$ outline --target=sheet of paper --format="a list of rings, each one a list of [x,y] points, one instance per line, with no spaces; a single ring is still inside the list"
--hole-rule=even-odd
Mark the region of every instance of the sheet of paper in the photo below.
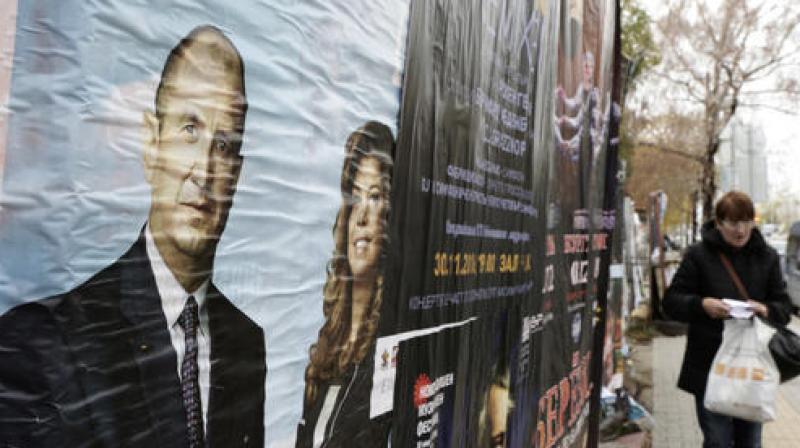
[[[752,307],[746,302],[726,298],[721,300],[730,307],[730,317],[738,319],[748,319],[752,317],[754,313]]]

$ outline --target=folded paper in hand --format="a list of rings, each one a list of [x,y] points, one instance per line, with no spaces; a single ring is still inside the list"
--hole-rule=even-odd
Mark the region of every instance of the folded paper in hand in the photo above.
[[[752,317],[754,313],[751,305],[743,301],[724,298],[722,301],[730,307],[730,316],[735,319],[748,319]]]

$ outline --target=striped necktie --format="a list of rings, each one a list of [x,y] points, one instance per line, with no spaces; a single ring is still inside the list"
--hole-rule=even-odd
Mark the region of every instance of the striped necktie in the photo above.
[[[185,351],[181,367],[181,380],[183,404],[185,409],[187,425],[187,434],[189,442],[189,448],[204,448],[204,432],[201,399],[198,378],[198,354],[197,331],[199,322],[197,302],[193,296],[189,296],[184,309],[179,318],[179,323],[184,332],[185,338]]]

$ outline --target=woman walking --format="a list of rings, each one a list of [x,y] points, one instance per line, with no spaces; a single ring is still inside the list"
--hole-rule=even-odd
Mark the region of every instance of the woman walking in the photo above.
[[[702,241],[689,248],[665,296],[663,304],[665,313],[672,318],[689,324],[686,350],[677,386],[694,395],[697,416],[704,438],[703,448],[761,447],[761,424],[719,414],[705,409],[703,404],[707,378],[715,355],[721,343],[724,325],[723,320],[730,317],[730,307],[723,302],[723,298],[747,301],[755,314],[777,325],[786,325],[790,319],[791,305],[780,267],[780,261],[776,251],[768,246],[754,222],[755,212],[751,199],[744,193],[731,191],[721,197],[715,207],[715,219],[702,227]],[[743,298],[722,261],[727,258],[752,299]]]

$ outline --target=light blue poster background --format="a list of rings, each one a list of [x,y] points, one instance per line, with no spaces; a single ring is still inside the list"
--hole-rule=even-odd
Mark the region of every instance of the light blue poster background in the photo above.
[[[0,199],[0,313],[17,304],[69,290],[117,259],[134,242],[145,223],[151,192],[142,175],[142,115],[152,104],[160,73],[169,50],[194,27],[208,23],[222,29],[243,55],[249,106],[243,146],[244,163],[230,217],[217,252],[214,281],[225,294],[265,330],[268,368],[265,409],[267,446],[291,446],[300,415],[308,350],[322,322],[322,286],[333,245],[331,230],[340,202],[339,179],[347,135],[368,120],[385,122],[395,135],[408,15],[408,2],[395,0],[285,1],[259,0],[215,1],[27,0],[19,4],[9,107],[6,164]]]

